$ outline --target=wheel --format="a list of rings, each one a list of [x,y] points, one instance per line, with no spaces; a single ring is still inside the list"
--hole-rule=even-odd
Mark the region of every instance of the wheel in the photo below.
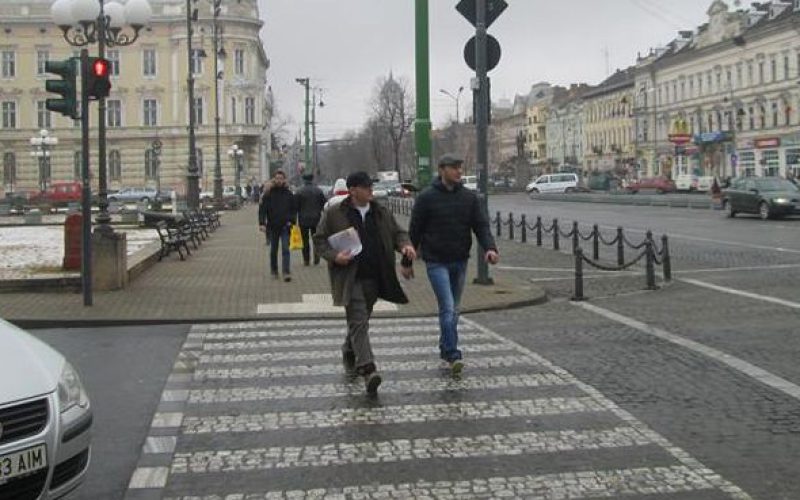
[[[771,218],[772,216],[769,206],[765,201],[762,201],[759,205],[759,217],[763,220],[767,220]]]
[[[573,193],[575,192],[575,188],[571,187],[569,187],[565,189],[565,193]]]
[[[147,196],[140,198],[140,201],[145,203],[149,203],[150,201],[149,197],[145,197]]]
[[[730,218],[736,217],[735,216],[737,212],[733,209],[732,203],[728,200],[724,200],[723,203],[723,209],[727,212],[727,216]]]

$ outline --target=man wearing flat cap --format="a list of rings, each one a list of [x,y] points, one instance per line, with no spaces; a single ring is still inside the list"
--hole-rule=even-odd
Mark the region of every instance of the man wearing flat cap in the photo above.
[[[366,172],[354,172],[345,179],[349,194],[341,203],[330,206],[324,211],[313,240],[316,250],[328,263],[334,305],[345,307],[348,332],[342,348],[344,365],[364,378],[367,394],[374,395],[382,381],[375,362],[369,339],[369,321],[374,305],[378,298],[397,303],[407,303],[408,299],[400,286],[395,269],[395,251],[401,253],[406,261],[417,258],[406,231],[401,228],[390,211],[373,200],[372,180]],[[338,250],[331,245],[329,237],[350,228],[356,229],[361,243],[361,251]]]
[[[304,182],[303,186],[295,195],[298,212],[298,221],[301,232],[303,244],[302,253],[304,265],[307,266],[310,264],[310,236],[312,239],[320,220],[322,211],[326,201],[326,199],[321,189],[313,184],[313,174],[304,174],[302,178]],[[314,253],[314,266],[319,263],[320,258],[316,250]]]
[[[466,270],[474,233],[482,249],[487,262],[494,264],[498,262],[499,255],[495,241],[492,236],[488,219],[481,207],[477,194],[473,191],[464,187],[461,181],[464,160],[451,152],[441,157],[438,164],[438,177],[417,198],[413,208],[409,228],[410,237],[415,249],[421,250],[421,257],[425,262],[427,274],[438,303],[440,331],[439,349],[441,359],[446,362],[454,376],[459,376],[464,366],[461,352],[458,348],[458,325],[460,301],[466,277]],[[406,278],[413,277],[413,268],[407,266],[401,271]]]

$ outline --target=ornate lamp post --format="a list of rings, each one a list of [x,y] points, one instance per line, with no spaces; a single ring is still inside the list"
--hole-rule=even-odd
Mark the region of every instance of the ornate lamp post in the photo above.
[[[213,196],[218,209],[222,207],[223,182],[221,166],[220,149],[220,130],[219,81],[223,78],[223,73],[219,68],[220,59],[224,58],[226,54],[224,48],[220,46],[222,33],[222,29],[219,25],[218,21],[221,10],[221,6],[222,0],[213,0],[213,35],[214,69],[215,76],[214,85],[215,119],[215,164],[214,173]]]
[[[440,89],[440,93],[446,95],[455,101],[456,109],[456,123],[460,123],[460,109],[459,102],[460,96],[464,89],[464,87],[460,86],[455,95],[448,91],[444,89]]]
[[[142,28],[148,24],[152,14],[152,10],[147,0],[128,0],[125,5],[113,0],[104,4],[103,0],[56,0],[51,7],[51,14],[54,22],[62,30],[65,41],[73,46],[85,46],[98,43],[98,57],[105,58],[105,47],[127,46],[135,43]],[[96,219],[98,226],[97,231],[111,233],[110,218],[108,211],[107,184],[106,131],[106,114],[105,99],[99,99],[98,130],[98,153],[99,213]],[[82,114],[88,110],[81,110]],[[124,29],[129,25],[129,30]]]
[[[228,151],[228,156],[233,159],[234,167],[234,174],[235,192],[237,196],[237,204],[241,197],[241,189],[240,180],[241,164],[244,154],[244,150],[240,149],[237,144],[234,143]]]
[[[30,145],[36,149],[31,152],[31,156],[38,159],[39,175],[39,189],[43,192],[47,189],[47,185],[50,179],[51,171],[50,151],[54,146],[58,144],[58,138],[49,135],[48,129],[41,129],[38,136],[30,138]]]

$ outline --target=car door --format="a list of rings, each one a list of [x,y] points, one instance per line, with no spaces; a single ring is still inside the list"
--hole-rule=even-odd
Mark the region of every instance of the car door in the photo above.
[[[748,178],[745,182],[744,188],[741,192],[741,201],[742,211],[752,213],[756,213],[758,209],[758,201],[759,197],[756,192],[757,190],[756,184],[754,179]]]
[[[539,180],[537,180],[537,188],[540,193],[546,193],[551,191],[552,187],[551,176],[544,175],[546,176],[541,176]]]

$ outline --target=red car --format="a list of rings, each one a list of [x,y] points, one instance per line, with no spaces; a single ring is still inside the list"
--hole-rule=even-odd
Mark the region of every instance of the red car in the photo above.
[[[64,207],[71,203],[80,203],[82,186],[80,182],[71,181],[73,182],[54,182],[49,185],[46,190],[35,194],[29,198],[29,205],[49,208]]]
[[[671,180],[663,176],[644,178],[631,181],[626,188],[627,192],[636,193],[642,190],[654,190],[660,194],[676,191],[675,183]]]

